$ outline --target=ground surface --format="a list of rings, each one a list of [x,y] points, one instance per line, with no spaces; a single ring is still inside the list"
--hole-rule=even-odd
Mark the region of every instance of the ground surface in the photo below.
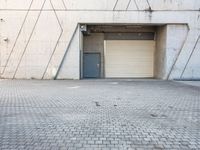
[[[2,80],[0,83],[0,149],[50,149],[54,150],[59,149],[84,149],[88,150],[93,149],[131,149],[182,149],[200,149],[200,87],[191,86],[181,83],[168,81],[138,80],[134,81],[128,80],[121,81],[117,80],[95,80],[73,81],[28,81]]]
[[[200,87],[200,81],[177,81],[188,85]]]

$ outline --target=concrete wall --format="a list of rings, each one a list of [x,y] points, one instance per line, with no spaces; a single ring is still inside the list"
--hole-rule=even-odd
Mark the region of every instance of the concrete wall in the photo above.
[[[200,21],[200,0],[123,0],[67,0],[0,0],[0,66],[1,78],[24,78],[51,79],[56,77],[64,79],[79,79],[80,71],[80,53],[78,43],[79,36],[74,34],[76,29],[78,33],[77,23],[114,24],[123,24],[170,25],[167,31],[167,37],[172,36],[172,38],[168,38],[166,51],[166,71],[165,78],[174,79],[199,79],[200,77]],[[188,25],[187,32],[184,27],[176,27],[176,25]],[[179,40],[180,35],[182,35],[186,38]],[[177,40],[182,46],[175,44]],[[172,40],[175,46],[170,46]],[[63,61],[66,65],[61,65]],[[173,31],[178,30],[177,33]],[[173,47],[176,49],[174,52]]]
[[[164,79],[164,78],[166,74],[166,52],[167,36],[167,26],[165,25],[166,26],[161,26],[157,28],[156,35],[156,50],[154,56],[155,54],[154,60],[155,58],[154,63],[154,74],[155,78]]]
[[[177,62],[182,51],[184,45],[186,41],[186,39],[188,35],[189,29],[187,25],[167,25],[166,48],[166,61],[165,76],[164,74],[163,78],[166,79],[170,78],[172,71],[175,71],[176,67],[175,69],[176,62]],[[199,68],[194,69],[197,71],[200,71]],[[185,61],[187,61],[187,58],[185,58]],[[181,75],[180,78],[182,78]]]
[[[186,40],[189,30],[187,25],[164,25],[166,26],[161,26],[157,28],[156,44],[155,63],[155,76],[156,78],[165,79],[169,79],[172,72],[175,68],[174,69],[177,60],[178,60],[180,54]]]

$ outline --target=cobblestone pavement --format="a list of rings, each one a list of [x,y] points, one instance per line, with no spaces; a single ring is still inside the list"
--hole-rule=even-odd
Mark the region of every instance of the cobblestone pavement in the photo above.
[[[59,149],[68,150],[83,149],[88,150],[92,149],[113,150],[117,149],[122,150],[145,149],[200,149],[200,87],[191,86],[181,83],[169,81],[139,80],[94,80],[72,81],[40,81],[34,80],[30,81],[22,80],[0,80],[0,149],[32,149],[50,149],[54,150]]]
[[[181,82],[185,84],[193,86],[197,86],[200,87],[200,81],[178,81],[176,82]]]

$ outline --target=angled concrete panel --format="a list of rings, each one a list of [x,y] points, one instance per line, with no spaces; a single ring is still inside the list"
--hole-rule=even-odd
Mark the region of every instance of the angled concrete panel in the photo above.
[[[1,56],[0,60],[1,66],[1,72],[2,74],[9,60],[10,55],[12,54],[13,48],[16,43],[17,40],[20,33],[20,29],[22,28],[23,24],[27,11],[17,12],[1,11],[0,14],[3,20],[0,23],[0,48]],[[13,24],[15,24],[15,26],[13,29]]]
[[[127,10],[139,10],[139,8],[137,4],[136,0],[131,0],[128,7],[127,6]]]
[[[16,9],[14,10],[19,9],[28,9],[30,4],[31,4],[32,0],[0,0],[0,9]]]
[[[21,61],[17,69],[16,73],[15,78],[24,78],[24,77],[28,79],[32,78],[41,79],[46,66],[47,66],[49,60],[56,44],[60,34],[61,30],[56,18],[56,17],[53,11],[47,12],[43,11],[38,21],[36,28],[35,28],[31,38],[25,51]]]
[[[5,78],[3,77],[9,78],[13,78],[15,71],[17,67],[19,60],[20,62],[21,55],[22,55],[27,43],[28,43],[28,40],[34,27],[34,25],[38,17],[39,13],[39,11],[34,11],[29,13],[27,18],[23,26],[22,30],[19,34],[19,37],[13,49],[13,51],[11,55],[7,65],[4,72],[1,76],[1,77]]]
[[[51,4],[51,1],[49,0],[45,0],[45,4],[43,8],[43,12],[45,10],[53,10],[53,8]]]
[[[100,0],[102,1],[96,0],[83,0],[85,1],[81,0],[64,0],[64,1],[66,5],[67,9],[72,10],[70,9],[75,10],[113,10],[114,6],[116,2],[116,0]]]
[[[190,30],[188,34],[188,36],[183,47],[181,52],[177,60],[171,73],[169,77],[169,79],[181,79],[183,74],[188,61],[189,61],[191,53],[192,53],[195,47],[195,43],[197,42],[198,38],[199,35],[197,30]]]
[[[72,19],[71,16],[66,12],[57,12],[58,18],[61,23],[62,21],[62,26],[63,32],[59,40],[59,42],[55,50],[54,54],[51,59],[49,63],[49,65],[44,75],[44,79],[50,79],[54,78],[57,73],[60,66],[65,53],[68,53],[68,49],[70,44],[70,41],[72,41],[73,35],[77,27],[77,22],[68,22]],[[68,20],[64,18],[68,18],[69,20]]]
[[[41,10],[41,7],[43,10],[43,7],[42,7],[44,3],[46,3],[47,0],[33,0],[33,1],[32,5],[30,9],[33,10]]]
[[[74,36],[72,36],[71,42],[68,48],[68,51],[66,57],[65,57],[57,78],[58,79],[79,79],[80,77],[80,58],[79,37],[79,28],[77,28],[75,32]]]
[[[64,9],[65,11],[67,8],[67,7],[64,0],[51,0],[52,3],[54,7],[54,9],[59,10],[57,9],[62,10]]]
[[[166,51],[166,69],[165,67],[166,75],[162,78],[167,79],[171,72],[174,68],[175,62],[176,64],[177,59],[179,59],[179,56],[182,50],[188,35],[189,29],[187,25],[167,25],[167,37],[166,46],[167,44]]]
[[[115,10],[127,10],[129,3],[130,0],[118,0],[114,9]]]
[[[200,7],[200,1],[198,0],[149,0],[150,5],[153,10],[198,10]]]
[[[149,9],[149,6],[147,0],[135,0],[136,3],[140,11],[141,10],[145,10]]]
[[[188,59],[188,63],[186,67],[184,73],[183,71],[182,79],[190,79],[194,80],[195,79],[199,79],[200,81],[200,58],[199,60],[200,56],[200,40],[198,40],[197,44],[192,55],[191,56],[189,61]]]
[[[188,10],[186,11],[196,10],[198,11],[200,7],[200,1],[198,0],[130,0],[130,10],[135,10],[134,7],[135,9],[134,3],[138,6],[139,10],[145,10],[149,8],[149,6],[150,6],[152,10]],[[53,5],[54,3],[55,9],[61,9],[65,10],[67,8],[70,10],[113,10],[113,9],[115,5],[116,1],[119,1],[119,4],[122,4],[118,6],[120,10],[123,8],[125,8],[128,0],[101,0],[102,1],[96,0],[56,0],[52,0]],[[0,0],[0,9],[7,10],[27,10],[32,0],[19,0],[21,1],[13,0]],[[30,9],[39,9],[42,0],[33,0],[34,4],[32,8]]]

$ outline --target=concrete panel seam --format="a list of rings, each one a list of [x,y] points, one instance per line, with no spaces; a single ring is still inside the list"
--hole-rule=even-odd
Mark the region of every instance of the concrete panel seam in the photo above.
[[[106,12],[110,12],[114,10],[98,9],[66,9],[68,10],[62,9],[55,9],[55,11],[72,11],[70,12],[77,11],[89,11],[87,12],[93,11],[91,12],[97,11],[98,13],[98,11],[102,12],[102,11]],[[169,10],[170,9],[161,10],[155,9],[152,11],[157,12],[189,12],[187,11],[192,12],[199,12],[199,10],[197,9],[192,9],[194,10],[190,9],[180,10],[175,9]],[[29,9],[0,9],[0,11],[26,11]],[[138,10],[116,10],[119,11],[123,12],[127,11],[130,12],[139,11],[144,12],[148,10],[144,9],[139,9],[139,5],[138,8]],[[30,11],[40,11],[40,9],[30,9]],[[45,9],[42,11],[54,11],[51,9]]]
[[[181,74],[180,79],[182,79],[183,75],[184,74],[186,69],[193,54],[195,50],[200,39],[200,33],[196,41],[191,53],[184,68]]]
[[[28,15],[30,11],[31,7],[33,3],[33,0],[32,0],[30,4],[24,19],[21,26],[16,38],[13,46],[10,53],[9,52],[8,60],[7,58],[6,63],[4,68],[1,74],[2,75],[3,75],[7,66],[11,56],[14,50],[15,46],[17,43],[19,37],[21,33],[23,27],[26,21]]]
[[[136,1],[137,0],[134,0],[135,5],[137,9],[138,12],[139,9],[138,5]]]
[[[46,0],[44,0],[44,1],[40,10],[39,14],[35,23],[32,30],[27,43],[24,49],[21,57],[16,69],[14,73],[13,78],[14,79],[20,65],[23,57],[25,53],[30,41],[34,31],[39,19],[42,12],[42,10],[45,4]]]
[[[152,10],[149,0],[146,0],[147,3],[149,7],[149,10]]]
[[[77,26],[75,28],[71,38],[69,42],[65,52],[62,59],[57,71],[55,75],[54,80],[56,80],[61,68],[62,68],[63,63],[67,54],[70,47],[73,39],[74,39],[75,34],[79,26],[79,24],[77,24]]]
[[[51,61],[53,57],[53,55],[54,55],[59,42],[61,37],[63,33],[63,29],[57,14],[52,3],[52,0],[50,0],[50,3],[53,9],[57,20],[61,30],[60,34],[56,42],[56,44],[52,53],[48,62],[47,67],[46,67],[44,72],[42,78],[43,79],[45,75]]]
[[[183,48],[188,38],[188,36],[190,29],[188,23],[187,26],[187,33],[183,43],[179,52],[170,70],[167,76],[167,80],[169,80],[171,74],[178,60],[178,58],[179,58]]]
[[[65,9],[66,11],[67,9],[66,5],[64,1],[65,0],[62,0],[63,5]]]
[[[129,0],[128,4],[126,8],[127,11],[132,0]]]
[[[115,4],[113,8],[114,11],[117,5],[119,0],[116,0]]]

